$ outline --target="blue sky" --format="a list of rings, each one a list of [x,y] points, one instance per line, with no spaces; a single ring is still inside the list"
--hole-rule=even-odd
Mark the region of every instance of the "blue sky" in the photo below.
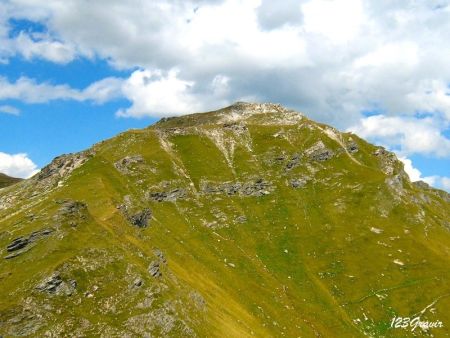
[[[313,119],[352,131],[371,141],[394,150],[403,161],[412,179],[423,179],[435,186],[450,190],[450,64],[449,60],[450,8],[448,1],[404,2],[357,0],[315,0],[274,2],[265,0],[137,1],[106,1],[84,2],[73,0],[64,1],[64,7],[58,0],[38,1],[5,0],[0,3],[0,171],[26,178],[59,154],[78,151],[127,129],[145,127],[162,117],[216,109],[238,100],[276,102],[303,112]]]

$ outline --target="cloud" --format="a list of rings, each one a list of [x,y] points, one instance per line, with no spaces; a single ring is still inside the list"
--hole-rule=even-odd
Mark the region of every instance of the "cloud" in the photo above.
[[[405,171],[408,175],[411,181],[413,182],[421,180],[424,180],[421,173],[417,168],[413,167],[412,161],[409,159],[405,157],[399,157],[399,159],[404,165],[404,169]]]
[[[165,0],[125,2],[117,0],[85,2],[66,0],[63,7],[59,1],[9,0],[4,3],[6,16],[26,19],[43,23],[47,30],[45,35],[36,37],[32,32],[19,32],[23,48],[16,51],[31,58],[40,56],[60,62],[67,62],[75,57],[104,58],[116,67],[161,73],[165,77],[176,68],[177,72],[173,92],[181,95],[173,109],[193,107],[192,100],[200,101],[207,97],[217,76],[224,76],[228,79],[227,103],[241,97],[253,97],[259,100],[280,102],[308,113],[313,118],[345,128],[357,122],[361,111],[379,108],[388,116],[405,115],[413,116],[419,111],[428,113],[446,123],[450,124],[450,101],[447,88],[450,81],[450,66],[446,56],[450,54],[450,46],[446,43],[450,34],[449,7],[432,2],[402,1],[325,0],[279,1],[253,0],[193,1]],[[153,109],[141,109],[137,103],[134,108],[122,110],[124,114],[133,115],[153,114]],[[0,31],[7,38],[8,26],[4,24]],[[189,84],[190,89],[180,90],[179,83]],[[211,100],[209,109],[215,105]]]
[[[15,154],[9,154],[0,152],[0,173],[3,173],[13,177],[27,178],[32,176],[39,171],[36,164],[29,158],[27,154],[23,153]]]
[[[412,161],[405,157],[399,157],[399,160],[403,162],[405,172],[409,175],[411,182],[420,181],[424,181],[430,185],[450,192],[450,177],[440,176],[436,175],[423,177],[421,171],[414,167]]]
[[[364,14],[362,1],[358,0],[336,0],[332,1],[324,0],[309,1],[302,5],[303,18],[304,22],[304,28],[306,32],[320,35],[328,40],[332,43],[345,43],[351,41],[357,36],[362,25],[365,19]]]
[[[125,117],[142,117],[150,114],[160,116],[172,114],[176,115],[194,111],[200,104],[192,94],[190,93],[193,83],[178,79],[176,71],[170,71],[166,76],[158,71],[153,72],[148,70],[139,70],[134,72],[124,84],[122,89],[125,96],[132,102],[132,106],[127,109],[118,111],[116,116]]]
[[[359,122],[348,129],[362,137],[367,138],[373,141],[387,146],[392,149],[396,150],[401,156],[408,156],[414,154],[430,155],[438,157],[450,157],[450,140],[441,132],[442,125],[437,124],[432,118],[391,117],[383,115],[376,115],[360,119]]]
[[[132,103],[131,107],[117,111],[116,115],[120,117],[134,117],[139,118],[145,116],[158,116],[177,115],[202,111],[214,103],[218,107],[225,104],[224,98],[228,91],[228,78],[221,75],[216,76],[209,87],[208,97],[200,97],[195,91],[195,83],[180,79],[177,70],[173,69],[165,74],[159,71],[141,70],[136,71],[123,83],[122,90],[123,95]]]
[[[3,113],[18,116],[20,114],[20,110],[18,108],[8,105],[1,105],[0,108],[0,113]]]
[[[0,100],[14,99],[29,103],[43,103],[55,100],[91,101],[100,104],[121,96],[121,90],[122,80],[114,77],[106,78],[93,83],[89,86],[82,90],[72,88],[68,85],[64,84],[55,85],[50,83],[38,83],[33,79],[26,77],[21,77],[14,83],[9,82],[6,78],[0,76]]]
[[[55,63],[64,64],[71,62],[75,57],[75,51],[72,46],[53,39],[49,36],[44,34],[38,34],[36,33],[31,35],[23,32],[20,32],[18,36],[13,39],[10,44],[12,52],[20,54],[28,60],[31,60],[37,58],[41,58]]]

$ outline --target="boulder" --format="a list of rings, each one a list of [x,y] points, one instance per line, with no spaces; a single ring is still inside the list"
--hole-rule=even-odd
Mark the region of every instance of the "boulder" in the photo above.
[[[147,227],[152,216],[152,212],[149,208],[145,208],[145,209],[135,214],[128,217],[129,221],[134,225],[140,228],[143,228]]]

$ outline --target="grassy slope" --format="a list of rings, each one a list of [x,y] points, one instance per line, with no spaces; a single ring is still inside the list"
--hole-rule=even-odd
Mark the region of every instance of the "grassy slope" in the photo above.
[[[399,200],[386,185],[372,146],[356,138],[360,151],[354,155],[360,166],[343,153],[326,162],[309,162],[303,158],[302,164],[290,171],[284,171],[284,165],[267,162],[273,154],[302,152],[319,139],[338,153],[340,146],[317,129],[301,126],[261,126],[255,121],[248,129],[253,144],[251,153],[245,146],[237,144],[231,169],[219,148],[207,137],[191,130],[187,135],[174,135],[167,138],[173,145],[171,152],[162,148],[156,128],[127,132],[95,147],[96,155],[73,173],[64,186],[54,190],[40,202],[25,211],[12,215],[12,210],[0,210],[0,247],[4,248],[16,237],[44,227],[57,227],[57,234],[39,241],[30,251],[0,264],[0,283],[2,291],[0,306],[0,334],[15,334],[31,323],[35,326],[34,334],[97,335],[102,331],[107,336],[140,336],[149,331],[156,335],[185,336],[184,323],[200,336],[245,337],[296,336],[357,337],[367,334],[378,336],[403,336],[404,330],[392,331],[387,326],[394,315],[408,316],[419,312],[435,301],[435,312],[425,311],[423,318],[443,321],[445,326],[438,334],[448,334],[450,325],[449,244],[449,231],[443,224],[450,214],[450,206],[430,192],[424,192],[405,182],[406,196],[428,195],[432,203],[414,202],[405,197]],[[250,177],[261,177],[274,183],[276,190],[269,195],[258,197],[211,195],[194,195],[202,178],[214,181],[244,181]],[[68,198],[86,202],[90,216],[75,227],[54,223],[58,205],[55,200]],[[48,296],[33,289],[41,280],[57,269],[63,277],[77,280],[77,291],[71,296]],[[138,229],[130,225],[116,207],[128,194],[138,207],[149,206],[154,213],[150,228]],[[146,191],[155,189],[162,180],[192,189],[189,198],[175,202],[152,202],[143,198]],[[120,174],[112,164],[127,155],[140,154],[155,171],[140,168],[136,176]],[[163,277],[156,280],[146,271],[156,247],[165,253],[168,263],[162,268]],[[162,326],[142,323],[158,321],[149,315],[162,312],[177,319],[168,334]],[[307,165],[319,169],[304,188],[293,189],[286,183],[292,178],[313,176]],[[192,296],[195,292],[203,296],[207,308],[197,306]],[[157,126],[161,128],[183,125],[183,120],[177,119]],[[136,275],[143,279],[145,285],[138,289],[130,287]],[[281,129],[290,136],[288,140],[272,136]],[[226,226],[211,228],[204,225],[215,221]],[[242,214],[248,218],[243,224],[234,221]],[[200,128],[221,128],[221,125],[205,125]],[[393,263],[395,259],[405,262],[403,266]],[[373,227],[384,231],[378,234],[371,231]],[[190,118],[189,124],[195,125],[196,119]],[[415,217],[424,210],[423,218]]]
[[[21,181],[21,179],[20,178],[16,178],[8,176],[2,173],[0,173],[0,189],[11,185]]]

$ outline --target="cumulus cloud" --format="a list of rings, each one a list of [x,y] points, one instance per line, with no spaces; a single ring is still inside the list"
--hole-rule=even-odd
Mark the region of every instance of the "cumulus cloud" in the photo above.
[[[359,122],[348,129],[350,131],[381,144],[386,145],[395,150],[401,155],[409,155],[416,154],[431,155],[439,157],[450,157],[450,140],[446,138],[441,129],[443,126],[438,124],[431,118],[391,117],[383,115],[376,115],[360,119]]]
[[[134,117],[138,118],[149,115],[156,116],[178,115],[195,112],[203,111],[213,104],[219,107],[227,103],[224,99],[228,92],[228,78],[219,74],[213,79],[206,96],[200,98],[196,92],[195,83],[183,80],[178,77],[178,72],[175,68],[164,74],[160,71],[140,70],[135,71],[123,84],[121,89],[123,96],[133,103],[130,108],[120,110],[115,114],[120,117]]]
[[[134,72],[128,80],[123,84],[123,93],[132,103],[131,107],[127,109],[118,111],[117,115],[121,117],[140,117],[148,115],[150,113],[158,116],[163,116],[169,114],[181,114],[194,111],[200,104],[191,91],[193,83],[178,79],[176,71],[171,71],[165,76],[159,71],[154,72],[147,70],[139,70]]]
[[[137,1],[125,2],[117,0],[85,2],[66,0],[63,7],[58,0],[7,0],[4,5],[9,16],[28,19],[44,23],[48,31],[42,41],[50,41],[59,52],[51,52],[55,60],[67,61],[74,57],[98,57],[107,59],[114,67],[135,69],[166,74],[177,68],[177,81],[170,82],[175,86],[189,83],[190,90],[172,89],[181,95],[180,101],[188,108],[193,105],[185,102],[193,99],[199,101],[207,97],[216,76],[227,76],[229,86],[226,102],[234,101],[239,97],[253,97],[259,100],[281,102],[309,114],[314,118],[344,128],[358,120],[361,111],[379,107],[388,115],[414,115],[417,111],[426,112],[450,124],[450,107],[447,85],[450,81],[450,66],[447,59],[450,49],[447,43],[450,34],[449,5],[441,2],[345,0],[310,0],[277,2],[262,0],[183,1],[173,0]],[[43,55],[46,49],[37,46],[23,49],[23,55]],[[25,42],[41,43],[26,31],[21,37]],[[124,114],[139,110],[140,104],[133,104],[135,108],[122,110]],[[147,115],[155,114],[153,110],[147,110]]]
[[[26,77],[21,77],[14,82],[10,82],[7,78],[0,76],[0,100],[13,99],[22,101],[28,103],[42,103],[54,100],[59,100],[92,101],[96,103],[103,103],[121,96],[121,90],[122,80],[117,78],[112,77],[103,79],[93,83],[83,90],[73,89],[69,85],[63,84],[56,85],[49,83],[38,83],[33,79]]]
[[[9,115],[14,115],[18,116],[20,114],[20,110],[18,108],[8,105],[1,105],[0,108],[0,113],[11,114]]]
[[[450,177],[440,176],[436,175],[423,177],[421,171],[413,166],[413,164],[411,160],[405,157],[399,157],[399,160],[403,162],[405,171],[409,177],[412,182],[419,181],[424,181],[430,185],[450,192]]]
[[[56,63],[65,64],[73,60],[75,56],[75,51],[72,46],[53,39],[47,35],[43,34],[32,34],[32,35],[21,32],[18,36],[11,40],[10,47],[11,45],[11,51],[23,55],[28,61],[37,58],[41,58]]]
[[[0,151],[0,173],[3,173],[13,177],[27,178],[32,176],[39,171],[36,164],[29,158],[27,154],[23,153],[15,154],[8,154]]]

